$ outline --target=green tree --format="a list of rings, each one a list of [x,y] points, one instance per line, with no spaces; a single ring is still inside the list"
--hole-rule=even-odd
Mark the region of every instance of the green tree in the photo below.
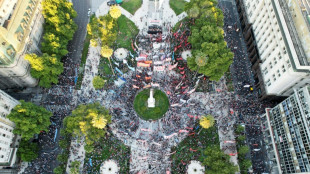
[[[39,134],[41,130],[42,131],[47,131],[50,124],[50,118],[52,115],[52,113],[48,111],[44,108],[36,105],[30,102],[26,102],[22,100],[21,99],[20,104],[19,104],[14,107],[11,112],[7,117],[10,120],[14,122],[16,126],[12,133],[20,135],[23,139],[27,140],[31,139],[34,135],[35,134]]]
[[[79,168],[80,166],[80,162],[78,161],[73,161],[71,164],[70,170],[70,174],[79,174],[80,172]]]
[[[68,159],[69,155],[65,153],[62,153],[57,156],[57,160],[62,163],[66,163]]]
[[[59,59],[68,53],[67,49],[67,45],[70,40],[72,40],[74,34],[77,28],[77,26],[73,20],[77,15],[73,8],[73,4],[65,0],[44,0],[42,3],[43,11],[43,15],[45,19],[45,23],[44,28],[45,33],[43,37],[42,48],[42,52],[55,56]]]
[[[238,149],[238,154],[241,156],[245,156],[249,151],[249,147],[245,145],[244,145],[239,148]]]
[[[91,145],[95,142],[99,140],[100,138],[104,137],[106,132],[106,128],[105,128],[108,123],[111,123],[111,115],[109,114],[109,110],[103,107],[98,103],[92,103],[94,104],[83,105],[79,105],[76,109],[72,111],[72,115],[65,118],[64,120],[64,124],[68,133],[73,134],[73,136],[75,136],[80,137],[85,136],[86,142],[87,145]]]
[[[235,166],[228,160],[230,160],[230,156],[226,154],[222,151],[220,150],[219,146],[208,146],[204,151],[204,153],[206,157],[203,162],[203,164],[207,166],[206,169],[206,173],[215,174],[221,173],[222,174],[233,174],[238,171],[238,170],[237,166]]]
[[[117,37],[116,22],[116,20],[111,17],[110,14],[106,14],[108,15],[101,16],[98,18],[95,16],[91,16],[89,24],[87,26],[87,30],[88,34],[91,38],[92,42],[92,46],[100,44],[101,45],[106,45],[110,47],[113,45]]]
[[[84,148],[87,153],[91,153],[94,149],[94,146],[92,145],[86,144],[84,147]]]
[[[18,151],[17,152],[17,156],[21,158],[22,161],[29,162],[37,158],[38,156],[38,149],[39,149],[37,144],[29,141],[30,140],[26,140],[22,139],[19,145]]]
[[[241,144],[242,142],[243,144],[246,138],[244,135],[239,135],[237,138],[238,145],[240,143]]]
[[[243,173],[247,173],[248,168],[252,166],[252,164],[251,160],[247,159],[240,162],[240,167],[242,171],[240,172]]]
[[[24,59],[28,60],[32,68],[31,69],[31,75],[35,78],[40,79],[39,84],[41,87],[50,88],[52,84],[57,84],[58,82],[58,77],[63,71],[63,65],[56,57],[52,57],[45,53],[40,57],[35,54],[26,54]]]
[[[237,135],[242,134],[244,133],[245,129],[242,125],[238,125],[235,131],[235,132]]]
[[[64,165],[60,165],[53,170],[54,174],[61,174],[65,173],[65,166]]]
[[[206,129],[207,129],[213,126],[214,124],[214,117],[211,115],[209,114],[206,116],[201,117],[200,122],[199,122],[202,127]]]
[[[188,39],[192,46],[192,57],[187,59],[188,66],[191,70],[196,71],[207,76],[212,80],[218,81],[229,68],[233,58],[233,53],[228,49],[225,40],[224,42],[223,21],[223,15],[220,9],[216,7],[218,1],[214,0],[192,0],[184,6],[187,13],[191,16],[195,18],[195,25],[191,26],[191,34]]]
[[[69,146],[69,142],[65,139],[59,141],[59,146],[63,149],[67,148]]]
[[[104,86],[105,82],[104,78],[103,80],[100,76],[96,76],[93,78],[93,82],[92,82],[95,89],[97,90],[98,89],[102,89]]]

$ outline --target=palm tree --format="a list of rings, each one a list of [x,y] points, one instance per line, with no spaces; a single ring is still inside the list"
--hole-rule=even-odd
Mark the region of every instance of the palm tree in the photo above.
[[[199,68],[205,66],[207,62],[207,58],[208,59],[205,53],[201,52],[197,53],[197,54],[195,58],[195,61],[198,66],[195,74],[194,78],[194,80],[199,70]]]

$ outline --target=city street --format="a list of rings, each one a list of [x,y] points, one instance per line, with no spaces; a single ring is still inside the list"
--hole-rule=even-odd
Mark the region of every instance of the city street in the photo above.
[[[53,123],[50,127],[48,133],[44,133],[39,135],[39,156],[36,160],[32,161],[24,171],[25,174],[52,174],[54,168],[58,166],[58,163],[56,159],[57,155],[61,152],[61,148],[59,148],[58,144],[59,138],[59,134],[63,118],[71,113],[73,107],[75,107],[72,103],[72,98],[74,87],[74,79],[77,75],[74,69],[78,69],[81,58],[84,40],[86,35],[86,26],[90,17],[87,16],[87,12],[90,6],[90,0],[81,1],[77,0],[73,0],[74,9],[75,9],[77,13],[77,17],[75,19],[78,28],[74,35],[73,40],[69,42],[68,47],[69,54],[63,59],[64,67],[64,71],[59,78],[59,84],[54,86],[50,89],[45,91],[46,96],[45,98],[46,100],[41,103],[49,110],[53,112],[54,114],[51,120]]]

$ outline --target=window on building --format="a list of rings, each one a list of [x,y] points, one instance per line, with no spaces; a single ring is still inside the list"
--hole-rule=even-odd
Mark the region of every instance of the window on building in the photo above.
[[[291,66],[291,64],[289,60],[286,61],[288,68],[292,67]]]
[[[266,66],[263,70],[263,72],[265,75],[269,72],[268,71]]]
[[[267,86],[271,86],[271,82],[269,78],[266,82]]]
[[[274,64],[277,64],[277,60],[278,59],[274,58]]]

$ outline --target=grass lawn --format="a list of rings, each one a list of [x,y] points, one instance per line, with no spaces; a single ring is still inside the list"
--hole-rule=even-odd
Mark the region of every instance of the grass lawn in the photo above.
[[[129,173],[129,165],[130,153],[130,149],[121,142],[114,137],[107,137],[106,139],[102,139],[95,144],[95,148],[93,152],[90,153],[86,153],[86,157],[83,165],[87,167],[86,172],[90,174],[99,173],[100,173],[100,167],[101,163],[107,160],[111,159],[117,161],[118,164],[120,168],[120,173]],[[90,157],[91,159],[92,166],[90,166]]]
[[[99,65],[98,70],[98,75],[102,78],[106,80],[107,80],[105,84],[104,89],[109,87],[110,85],[114,83],[114,81],[116,78],[117,77],[113,76],[112,70],[111,70],[109,62],[107,58],[102,58],[101,56]]]
[[[206,147],[214,145],[219,146],[219,140],[216,123],[214,126],[209,128],[210,129],[202,129],[201,131],[201,127],[193,131],[195,134],[189,136],[182,141],[177,147],[173,147],[171,151],[172,152],[177,152],[171,156],[172,162],[172,173],[186,173],[186,168],[189,161],[193,160],[197,160],[201,162],[203,162],[204,156],[203,151]],[[193,150],[198,150],[195,152],[190,150],[190,148]],[[195,129],[198,124],[193,128]],[[199,130],[201,132],[198,134]],[[182,164],[184,163],[185,165]]]
[[[142,0],[124,0],[121,5],[121,7],[122,7],[126,10],[133,15],[134,15],[136,11],[140,8],[142,4]]]
[[[185,18],[175,24],[175,26],[173,26],[172,31],[175,32],[179,29],[179,27],[183,21],[184,22],[185,22],[190,19],[187,17],[185,17]],[[184,29],[185,27],[184,23],[183,22],[182,28],[181,26],[181,30],[183,31],[185,30],[183,30],[182,29]]]
[[[176,14],[177,15],[181,14],[184,10],[184,8],[186,1],[182,0],[170,0],[169,3],[169,4],[171,8]]]
[[[132,40],[137,35],[139,31],[138,29],[133,22],[129,20],[126,16],[122,15],[117,19],[118,27],[119,30],[118,35],[116,40],[117,46],[117,48],[121,48],[121,47],[125,48],[129,50],[132,50],[131,44]]]
[[[161,118],[168,109],[169,107],[169,102],[168,98],[165,93],[159,90],[154,90],[155,106],[155,108],[148,108],[147,103],[148,97],[149,99],[150,90],[148,89],[141,91],[136,97],[134,101],[134,108],[137,113],[142,119],[149,120],[149,119],[154,120]]]

